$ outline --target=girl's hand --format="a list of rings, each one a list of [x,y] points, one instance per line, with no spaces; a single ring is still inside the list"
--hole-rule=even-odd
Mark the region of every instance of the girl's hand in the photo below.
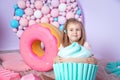
[[[88,58],[63,58],[58,56],[54,59],[54,63],[58,63],[59,62],[60,63],[65,62],[69,62],[82,63],[86,63],[93,64],[97,64],[97,61],[93,56]]]

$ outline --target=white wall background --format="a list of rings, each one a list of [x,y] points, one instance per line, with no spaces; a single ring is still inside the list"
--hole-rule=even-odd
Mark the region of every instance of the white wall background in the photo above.
[[[114,60],[119,60],[120,58],[119,54],[120,52],[120,43],[119,45],[120,39],[120,35],[119,37],[120,29],[120,0],[89,0],[91,1],[87,0],[79,0],[81,3],[82,8],[83,8],[85,19],[85,24],[87,36],[88,42],[91,43],[93,51],[98,58],[102,59],[102,58]]]
[[[13,5],[17,3],[17,0],[1,0],[0,3],[0,51],[8,50],[12,50],[19,49],[19,40],[15,33],[13,32],[11,27],[10,26],[10,21],[11,21],[13,17],[14,11]]]
[[[116,60],[120,60],[120,55],[119,57],[120,51],[120,35],[119,37],[120,29],[120,0],[79,0],[83,9],[85,22],[85,26],[86,30],[87,38],[88,41],[91,45],[95,56],[100,59]],[[0,3],[0,51],[9,50],[14,50],[19,49],[19,40],[16,35],[12,30],[9,24],[11,19],[12,19],[13,15],[13,4],[14,4],[18,1],[16,0],[11,0],[13,1],[7,0],[2,0]]]

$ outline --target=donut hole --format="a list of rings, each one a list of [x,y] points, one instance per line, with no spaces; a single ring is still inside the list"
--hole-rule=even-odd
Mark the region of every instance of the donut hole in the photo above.
[[[45,48],[44,43],[39,40],[35,40],[32,44],[32,48],[33,54],[34,52],[36,56],[37,55],[39,57],[43,56],[45,51]]]

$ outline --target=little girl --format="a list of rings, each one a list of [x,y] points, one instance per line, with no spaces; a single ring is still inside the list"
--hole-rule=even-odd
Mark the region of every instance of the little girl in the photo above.
[[[61,43],[62,43],[59,49],[63,49],[61,48],[66,47],[68,46],[74,42],[77,42],[81,45],[90,50],[90,46],[89,45],[86,41],[86,39],[85,30],[83,25],[82,22],[81,22],[74,18],[71,18],[67,20],[64,27],[63,32],[62,30]],[[84,62],[89,62],[87,63],[91,62],[95,62],[96,61],[94,57],[93,59],[92,55],[90,58],[82,59],[82,58],[80,59]],[[55,60],[56,62],[57,60],[60,61],[61,60],[62,62],[63,58],[59,57],[56,57]],[[72,60],[71,58],[70,60]]]
[[[85,30],[83,25],[82,22],[81,22],[74,18],[71,18],[67,20],[65,24],[64,28],[62,32],[62,39],[61,37],[62,41],[61,39],[62,43],[62,46],[65,47],[69,45],[73,42],[77,42],[82,45],[86,47],[87,48],[89,48],[88,43],[87,45],[86,39]]]
[[[62,44],[61,45],[59,53],[58,51],[58,56],[56,57],[54,61],[53,68],[55,76],[55,79],[62,80],[67,79],[67,80],[71,79],[78,80],[95,80],[95,78],[97,70],[98,66],[97,68],[96,60],[93,56],[89,50],[86,50],[90,48],[87,42],[86,43],[86,38],[84,26],[83,26],[82,22],[81,22],[74,18],[71,18],[67,20],[65,24],[64,28],[62,32],[62,36],[61,40]],[[91,74],[93,73],[94,75]]]

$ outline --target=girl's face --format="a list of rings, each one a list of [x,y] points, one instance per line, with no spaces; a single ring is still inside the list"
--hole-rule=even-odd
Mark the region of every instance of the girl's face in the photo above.
[[[74,42],[78,42],[79,38],[80,40],[81,34],[81,29],[80,24],[76,23],[77,24],[71,23],[67,25],[67,34],[71,43]]]

